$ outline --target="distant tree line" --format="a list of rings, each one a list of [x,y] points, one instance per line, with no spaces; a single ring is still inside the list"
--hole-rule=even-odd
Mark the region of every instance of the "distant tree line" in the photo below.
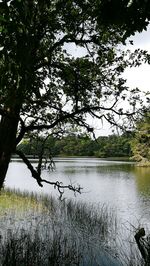
[[[89,134],[82,133],[76,129],[72,130],[68,134],[60,136],[55,136],[49,135],[46,137],[35,134],[31,134],[27,139],[27,137],[23,139],[18,148],[21,152],[27,155],[49,158],[56,156],[90,156],[102,158],[105,157],[130,157],[136,161],[142,166],[150,166],[150,113],[148,108],[142,116],[137,121],[135,127],[133,131],[129,131],[120,135],[115,134],[107,136],[100,136],[96,139],[91,138]]]
[[[94,140],[88,135],[84,134],[77,135],[75,134],[70,134],[59,139],[51,136],[46,139],[45,146],[45,156],[49,155],[54,156],[93,156],[102,158],[103,157],[128,157],[132,155],[131,148],[131,135],[125,134],[120,136],[116,135],[105,136],[101,136]],[[34,137],[30,139],[24,139],[18,148],[27,155],[39,156],[41,152],[44,139],[41,137],[35,138]]]
[[[120,135],[114,134],[107,136],[100,136],[96,139],[91,138],[90,133],[81,133],[77,128],[71,129],[64,135],[55,135],[55,137],[51,135],[47,135],[47,137],[42,136],[37,134],[33,134],[24,138],[18,147],[18,149],[26,155],[49,158],[56,156],[90,156],[102,158],[105,157],[130,157],[134,160],[138,162],[142,166],[149,166],[150,162],[150,113],[148,108],[142,116],[136,121],[135,127],[133,131],[127,131]]]

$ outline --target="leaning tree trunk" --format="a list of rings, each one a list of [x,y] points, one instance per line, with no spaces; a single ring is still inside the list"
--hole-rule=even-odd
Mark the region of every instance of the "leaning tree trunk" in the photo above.
[[[2,188],[5,180],[5,178],[8,168],[12,152],[15,150],[16,144],[16,138],[17,130],[19,119],[19,112],[18,108],[8,109],[7,107],[7,113],[3,116],[2,117],[0,123],[0,189]]]

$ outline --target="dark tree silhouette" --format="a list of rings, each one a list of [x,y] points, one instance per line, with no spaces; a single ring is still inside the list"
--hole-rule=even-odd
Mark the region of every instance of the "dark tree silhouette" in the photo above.
[[[126,52],[118,52],[117,45],[124,41],[127,34],[128,25],[126,26],[127,19],[122,22],[119,17],[117,22],[111,23],[114,17],[109,16],[110,20],[106,20],[110,11],[110,7],[103,5],[101,1],[42,0],[9,0],[0,1],[0,114],[0,189],[3,185],[12,153],[17,153],[23,160],[40,186],[44,182],[48,182],[41,177],[41,171],[34,168],[24,154],[17,150],[17,146],[25,135],[31,134],[31,132],[42,132],[47,131],[49,134],[63,128],[66,123],[72,123],[86,127],[88,131],[93,132],[85,120],[87,114],[100,119],[105,119],[115,125],[119,123],[114,119],[118,116],[128,117],[136,112],[136,103],[138,99],[136,90],[126,94],[126,89],[125,81],[121,75],[126,67],[138,64],[140,59],[136,60],[135,56],[139,51],[127,58]],[[130,113],[119,107],[118,102],[124,100],[129,96],[132,105],[134,110]],[[68,53],[68,46],[72,45],[72,50],[78,47],[84,51],[84,56],[77,58]],[[80,187],[76,188],[72,186],[64,186],[57,182],[48,183],[55,185],[58,189],[65,188],[80,192]],[[131,9],[137,1],[132,1],[132,4],[128,5],[128,1],[120,1],[125,2],[125,6],[120,8]],[[146,24],[147,15],[144,14],[140,29],[144,28]],[[146,61],[147,55],[144,51],[141,56]],[[112,13],[116,10],[116,6],[113,6]],[[135,26],[139,25],[135,20]],[[137,13],[141,11],[138,8]],[[137,29],[133,27],[133,31]]]

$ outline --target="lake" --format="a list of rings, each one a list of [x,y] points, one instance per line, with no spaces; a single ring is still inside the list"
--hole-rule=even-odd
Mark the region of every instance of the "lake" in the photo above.
[[[42,173],[43,177],[49,180],[54,181],[58,180],[63,182],[63,184],[80,184],[83,189],[82,195],[76,195],[76,200],[78,200],[94,204],[106,205],[113,209],[121,223],[125,224],[126,228],[130,225],[138,226],[141,225],[149,229],[150,213],[150,168],[143,168],[137,167],[134,163],[128,162],[106,160],[91,158],[54,158],[56,165],[56,170],[52,172],[45,170]],[[52,186],[45,184],[43,188],[40,188],[36,182],[31,176],[30,172],[24,164],[19,160],[15,160],[10,163],[5,184],[6,187],[18,189],[43,193],[50,194],[58,196],[58,192]],[[65,198],[74,198],[74,193],[66,191],[64,195]],[[36,167],[36,162],[33,163]]]

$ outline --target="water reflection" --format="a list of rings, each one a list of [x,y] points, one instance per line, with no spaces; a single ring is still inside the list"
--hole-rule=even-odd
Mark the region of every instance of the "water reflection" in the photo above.
[[[148,198],[150,197],[150,167],[135,167],[134,174],[135,172],[135,179],[138,191],[143,195]]]
[[[127,173],[127,174],[127,178],[129,176],[128,174],[134,172],[134,165],[128,164],[110,164],[97,164],[79,165],[70,164],[68,165],[66,164],[65,168],[63,168],[65,174],[72,174],[85,173],[91,173],[91,171],[94,171],[94,173],[105,173],[105,175],[108,171],[109,175],[111,171],[112,176],[118,172],[118,173],[122,172]]]

